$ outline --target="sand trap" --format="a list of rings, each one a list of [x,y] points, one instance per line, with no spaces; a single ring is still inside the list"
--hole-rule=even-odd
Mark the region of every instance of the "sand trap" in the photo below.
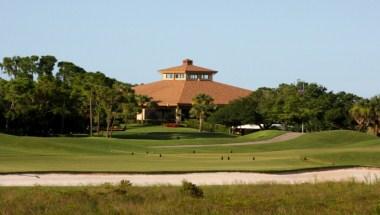
[[[273,174],[251,173],[230,173],[226,172],[210,173],[169,174],[14,174],[0,175],[0,186],[32,186],[36,185],[49,186],[70,186],[93,185],[98,185],[106,183],[116,184],[123,180],[129,180],[133,185],[140,186],[163,185],[180,185],[183,179],[199,185],[216,185],[239,184],[255,184],[268,183],[289,184],[312,183],[331,181],[352,181],[370,183],[376,182],[380,177],[380,169],[372,168],[350,168],[348,169],[330,170],[288,174]]]

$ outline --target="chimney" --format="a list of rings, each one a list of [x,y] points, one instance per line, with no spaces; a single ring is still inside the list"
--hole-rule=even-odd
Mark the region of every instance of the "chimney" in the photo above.
[[[190,59],[185,59],[181,62],[183,62],[183,65],[193,65],[193,61]]]

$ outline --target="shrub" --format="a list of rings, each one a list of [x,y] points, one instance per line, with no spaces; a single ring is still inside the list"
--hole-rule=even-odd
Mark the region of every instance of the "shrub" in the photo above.
[[[165,123],[164,126],[166,127],[173,128],[180,127],[180,125],[176,123]]]
[[[194,198],[203,198],[204,196],[203,190],[201,188],[194,184],[190,182],[184,180],[182,183],[182,190],[181,188],[182,193],[183,193]]]
[[[121,180],[119,185],[116,187],[115,192],[119,193],[120,194],[126,195],[128,191],[128,190],[132,185],[132,183],[128,180]]]
[[[212,132],[229,133],[229,127],[227,127],[223,125],[219,124],[215,124],[208,122],[204,122],[203,125],[203,130],[205,131]],[[183,122],[184,127],[195,128],[195,129],[199,129],[199,121],[195,119],[189,119]]]

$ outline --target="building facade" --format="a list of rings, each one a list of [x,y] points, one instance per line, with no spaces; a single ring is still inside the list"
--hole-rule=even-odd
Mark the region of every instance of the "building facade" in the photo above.
[[[189,118],[189,111],[192,105],[192,99],[197,95],[201,93],[207,94],[213,98],[216,105],[223,105],[227,104],[231,101],[243,97],[248,96],[252,91],[218,82],[214,81],[214,76],[218,71],[194,65],[192,60],[188,59],[184,59],[181,65],[160,70],[159,71],[162,77],[160,81],[139,85],[134,87],[135,93],[139,95],[145,95],[152,98],[157,103],[158,107],[150,110],[143,109],[141,114],[137,116],[137,120],[147,120],[165,122],[174,122],[178,123],[182,120]]]

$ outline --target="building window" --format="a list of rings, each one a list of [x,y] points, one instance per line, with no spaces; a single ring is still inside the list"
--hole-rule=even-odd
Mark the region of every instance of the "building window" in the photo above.
[[[189,74],[188,77],[189,80],[197,80],[198,78],[199,77],[195,74]]]
[[[209,75],[207,74],[202,74],[201,77],[202,80],[208,80],[209,79]]]
[[[173,79],[174,75],[175,74],[168,73],[170,74],[164,74],[166,75],[166,79]]]
[[[184,74],[175,74],[175,79],[184,79]]]
[[[212,76],[210,74],[204,73],[200,73],[202,74],[188,74],[187,77],[188,80],[211,80]]]

